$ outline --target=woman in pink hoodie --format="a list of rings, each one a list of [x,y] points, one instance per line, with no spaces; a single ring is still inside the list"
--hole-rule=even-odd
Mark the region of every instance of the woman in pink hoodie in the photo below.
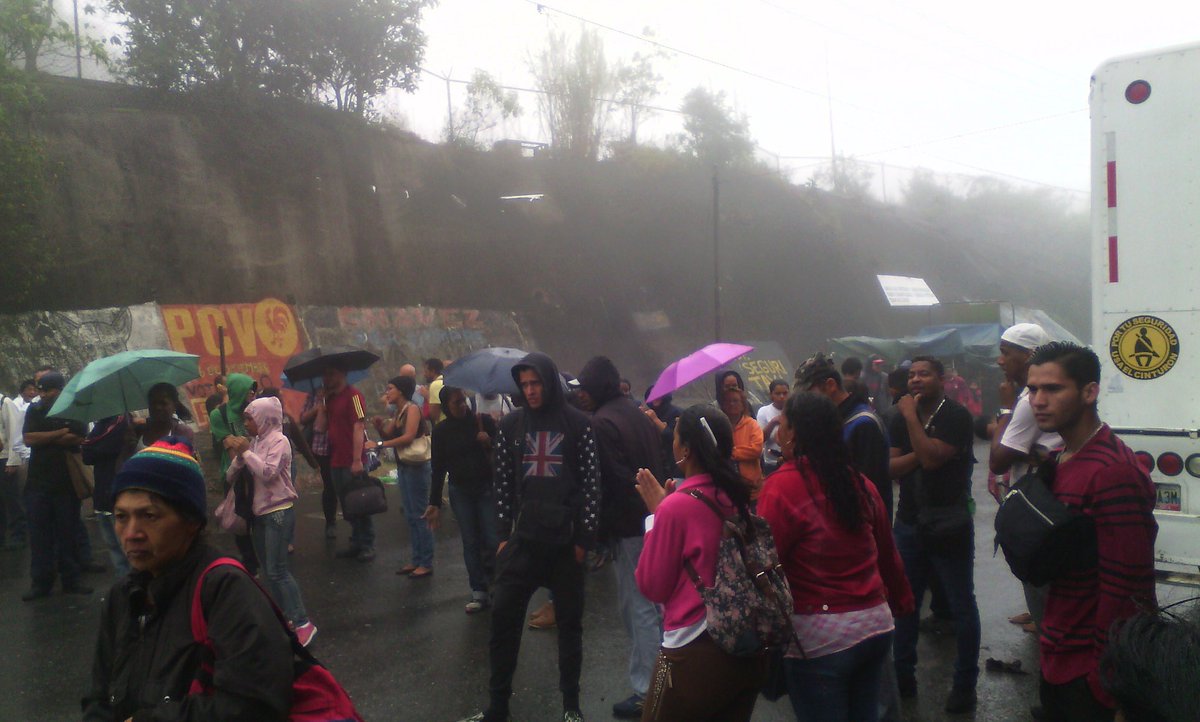
[[[308,619],[298,586],[290,570],[287,546],[295,525],[294,503],[298,496],[291,478],[291,444],[282,431],[283,410],[279,398],[263,397],[251,402],[243,412],[244,424],[253,441],[240,440],[232,450],[234,457],[226,475],[231,483],[244,468],[251,473],[254,482],[252,536],[255,550],[266,578],[266,586],[293,626],[302,645],[307,646],[318,630]]]
[[[689,495],[693,490],[717,502],[728,513],[749,517],[750,492],[732,460],[733,432],[728,418],[717,408],[706,404],[689,407],[677,420],[673,443],[674,460],[686,479],[663,488],[647,469],[638,471],[638,488],[652,516],[647,517],[645,541],[635,574],[638,587],[645,597],[663,608],[663,641],[643,711],[643,721],[701,722],[705,720],[739,722],[749,721],[765,675],[767,660],[764,656],[740,657],[723,652],[706,633],[706,607],[686,571],[685,561],[691,564],[706,587],[713,586],[722,522],[706,503]]]

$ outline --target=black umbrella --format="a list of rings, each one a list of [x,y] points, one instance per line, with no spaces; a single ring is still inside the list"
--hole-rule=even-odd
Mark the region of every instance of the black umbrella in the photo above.
[[[286,363],[284,369],[288,379],[293,382],[320,377],[327,368],[335,366],[349,372],[365,370],[379,360],[379,356],[367,350],[349,346],[324,346],[311,348],[293,356]]]

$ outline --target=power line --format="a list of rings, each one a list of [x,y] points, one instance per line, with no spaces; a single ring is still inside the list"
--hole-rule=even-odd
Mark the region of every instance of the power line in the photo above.
[[[910,143],[885,149],[858,154],[861,157],[884,154],[902,150],[912,149],[920,146],[935,144],[977,135],[1068,116],[1087,111],[1086,107],[1072,110],[994,126],[962,132],[953,135]]]
[[[644,35],[627,31],[566,11],[550,6],[536,0],[524,0],[542,12],[549,11],[605,30],[649,44],[666,51],[687,57],[737,73],[822,99],[840,103],[847,106],[873,113],[879,113],[873,109],[843,100],[830,97],[828,93],[823,93],[753,71],[666,44]]]

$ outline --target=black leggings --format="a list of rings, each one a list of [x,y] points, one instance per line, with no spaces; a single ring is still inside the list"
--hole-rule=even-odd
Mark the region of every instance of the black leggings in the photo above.
[[[331,476],[330,456],[316,456],[323,485],[322,496],[322,508],[326,526],[333,526],[336,521],[338,499]]]

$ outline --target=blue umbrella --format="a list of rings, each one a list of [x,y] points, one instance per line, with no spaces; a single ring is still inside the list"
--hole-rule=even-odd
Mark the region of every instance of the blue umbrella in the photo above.
[[[198,356],[166,350],[147,349],[123,352],[91,362],[70,380],[51,408],[49,416],[72,419],[87,422],[127,413],[131,410],[147,408],[147,395],[150,388],[163,381],[177,387],[199,377]]]
[[[512,369],[528,352],[519,349],[502,347],[493,347],[475,351],[454,361],[444,369],[443,380],[445,386],[468,389],[483,394],[518,394],[518,389],[512,377]]]
[[[320,376],[311,378],[303,379],[294,382],[287,376],[286,372],[281,372],[280,376],[283,388],[290,389],[307,393],[313,393],[323,388],[323,380]],[[356,385],[361,381],[368,378],[369,374],[367,370],[356,370],[347,373],[347,384],[352,385]]]

